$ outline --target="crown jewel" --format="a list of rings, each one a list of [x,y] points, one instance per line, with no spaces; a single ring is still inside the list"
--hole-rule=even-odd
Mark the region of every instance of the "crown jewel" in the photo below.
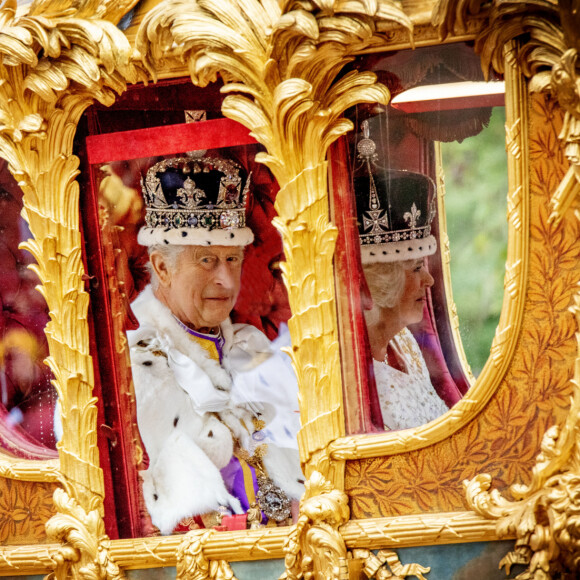
[[[431,234],[431,224],[436,212],[435,186],[431,178],[423,174],[409,171],[385,169],[377,165],[376,145],[369,135],[368,121],[366,119],[361,125],[363,137],[357,144],[358,159],[360,164],[353,177],[353,184],[356,195],[359,233],[363,263],[375,261],[391,261],[411,259],[432,254],[436,249],[436,240]]]
[[[252,242],[247,240],[253,236],[246,226],[246,200],[250,185],[251,174],[246,177],[242,167],[232,160],[218,157],[200,157],[184,156],[162,160],[151,167],[142,181],[142,187],[146,205],[145,226],[140,233],[139,242],[145,245],[152,245],[158,243],[244,245]]]

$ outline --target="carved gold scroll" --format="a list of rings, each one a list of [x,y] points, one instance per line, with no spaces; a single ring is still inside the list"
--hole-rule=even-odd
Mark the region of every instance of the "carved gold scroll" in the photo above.
[[[46,361],[52,371],[60,403],[63,436],[59,446],[60,466],[58,479],[64,489],[57,489],[54,498],[58,514],[46,524],[49,537],[63,544],[51,557],[57,577],[63,577],[71,569],[94,573],[96,577],[110,575],[111,565],[107,560],[103,527],[103,479],[98,457],[96,433],[96,399],[91,395],[94,382],[92,361],[89,352],[87,313],[89,298],[85,290],[78,208],[78,160],[72,153],[74,135],[82,113],[95,99],[105,104],[114,102],[114,93],[124,90],[126,83],[138,81],[137,69],[130,61],[131,47],[115,23],[135,2],[78,3],[74,6],[55,5],[50,2],[32,2],[25,17],[16,14],[16,1],[8,0],[0,10],[0,154],[8,163],[23,192],[23,214],[34,237],[23,245],[36,259],[35,271],[41,282],[39,289],[48,304],[50,320],[45,330],[51,354]],[[33,479],[53,481],[54,465],[38,464]]]

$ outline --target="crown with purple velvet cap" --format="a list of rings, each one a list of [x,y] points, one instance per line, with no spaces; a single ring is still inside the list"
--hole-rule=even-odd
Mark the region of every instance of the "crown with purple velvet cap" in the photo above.
[[[162,160],[149,169],[141,184],[146,207],[145,225],[140,229],[138,236],[139,245],[150,246],[160,244],[242,246],[250,245],[254,238],[252,231],[246,224],[246,204],[251,178],[239,164],[230,159],[215,157],[200,157],[184,156]]]
[[[431,224],[436,213],[436,202],[435,185],[432,179],[426,175],[410,171],[385,169],[376,166],[376,144],[368,136],[368,126],[363,124],[363,138],[357,145],[359,159],[362,163],[362,169],[352,178],[356,197],[359,236],[362,263],[367,264],[375,262],[390,262],[421,258],[435,253],[437,246],[436,238],[431,234]]]

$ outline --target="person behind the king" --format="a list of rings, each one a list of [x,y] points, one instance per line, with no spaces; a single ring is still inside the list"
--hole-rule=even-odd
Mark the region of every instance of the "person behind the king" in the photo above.
[[[142,471],[144,502],[154,525],[164,534],[188,528],[191,523],[211,525],[220,521],[210,516],[212,512],[240,514],[259,507],[266,520],[286,521],[292,500],[300,499],[303,488],[295,437],[298,425],[296,381],[285,357],[259,330],[247,324],[232,324],[229,317],[240,290],[245,247],[253,242],[253,233],[245,223],[245,207],[252,180],[236,162],[221,157],[186,157],[163,160],[149,169],[143,188],[146,205],[146,223],[137,236],[139,243],[148,247],[151,282],[131,305],[140,327],[128,333],[139,430],[148,455],[149,469]]]

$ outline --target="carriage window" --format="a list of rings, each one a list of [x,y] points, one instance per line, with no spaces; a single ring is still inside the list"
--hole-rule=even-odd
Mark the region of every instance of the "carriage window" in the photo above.
[[[0,447],[14,454],[37,459],[56,457],[54,427],[54,416],[56,397],[55,389],[51,383],[52,375],[44,361],[48,354],[47,340],[44,332],[49,319],[48,308],[43,296],[36,287],[39,283],[38,275],[28,266],[35,264],[33,256],[19,245],[33,237],[22,215],[22,192],[16,181],[11,175],[4,160],[0,160],[0,304],[1,308],[0,325]]]
[[[102,376],[109,378],[101,383],[105,417],[115,432],[125,431],[125,444],[111,448],[112,478],[119,478],[116,465],[133,481],[133,516],[142,515],[137,528],[120,532],[124,535],[173,534],[206,527],[227,530],[254,528],[291,523],[304,489],[296,436],[299,428],[297,381],[289,357],[281,348],[291,346],[287,323],[291,313],[279,266],[284,259],[281,237],[271,224],[278,187],[269,170],[254,160],[260,148],[244,127],[227,119],[195,115],[185,110],[185,123],[87,137],[87,155],[91,180],[86,224],[87,260],[103,280],[93,292],[95,336],[110,338],[96,341]],[[134,448],[142,454],[130,473],[130,458],[139,457]]]
[[[342,231],[342,244],[359,255],[348,265],[350,281],[338,280],[339,293],[348,293],[355,311],[358,303],[359,329],[365,336],[350,339],[360,357],[342,357],[347,379],[357,369],[359,394],[346,393],[348,431],[397,430],[420,426],[441,416],[464,396],[488,355],[501,307],[507,231],[504,209],[507,190],[507,166],[502,116],[504,92],[502,79],[484,80],[479,60],[468,45],[458,44],[366,57],[355,66],[372,69],[392,93],[389,105],[364,105],[356,107],[350,114],[355,129],[342,153],[348,161],[332,174],[335,193],[341,181],[354,202],[349,206],[358,227]],[[364,411],[352,412],[352,406],[363,403]],[[342,346],[346,353],[345,328],[342,324]],[[454,303],[458,298],[459,327]],[[340,206],[349,210],[343,199]]]

